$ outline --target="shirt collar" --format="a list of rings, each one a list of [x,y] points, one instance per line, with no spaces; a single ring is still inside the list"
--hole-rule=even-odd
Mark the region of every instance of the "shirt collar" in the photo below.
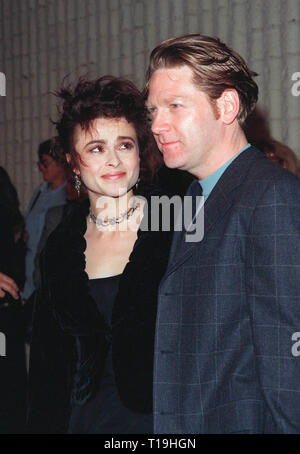
[[[220,178],[230,164],[244,151],[250,147],[249,143],[232,158],[224,164],[218,169],[213,173],[204,179],[199,181],[203,191],[203,195],[205,199],[206,200],[210,194]]]

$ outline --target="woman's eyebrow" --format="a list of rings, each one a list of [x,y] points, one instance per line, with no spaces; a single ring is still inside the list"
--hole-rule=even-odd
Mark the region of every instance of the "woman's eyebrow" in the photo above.
[[[131,136],[118,136],[118,138],[116,139],[121,140],[130,140],[134,142],[135,142],[135,139]]]
[[[93,140],[87,143],[84,147],[85,148],[90,145],[93,144],[99,143],[104,144],[106,143],[106,141],[102,139],[95,139],[97,140]]]

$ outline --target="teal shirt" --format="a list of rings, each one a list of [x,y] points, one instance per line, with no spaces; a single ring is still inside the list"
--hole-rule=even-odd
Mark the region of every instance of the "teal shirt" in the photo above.
[[[220,178],[229,165],[235,160],[238,155],[239,155],[248,148],[250,147],[250,146],[249,142],[242,150],[231,159],[228,161],[216,171],[203,180],[199,180],[199,184],[201,185],[203,192],[204,200],[206,200],[210,194]]]

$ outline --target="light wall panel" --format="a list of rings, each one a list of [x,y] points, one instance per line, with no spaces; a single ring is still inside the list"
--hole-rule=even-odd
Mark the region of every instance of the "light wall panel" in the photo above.
[[[63,81],[74,82],[81,76],[94,78],[108,73],[128,77],[141,88],[150,52],[160,41],[176,35],[199,32],[219,37],[238,51],[258,74],[257,80],[260,90],[259,105],[268,116],[274,137],[290,146],[300,156],[300,96],[292,95],[293,74],[300,71],[300,0],[84,0],[0,0],[0,71],[6,75],[6,96],[0,96],[0,164],[6,168],[18,190],[23,210],[27,204],[34,188],[41,180],[36,164],[38,144],[56,132],[50,120],[56,118],[56,98],[52,93],[60,87]]]

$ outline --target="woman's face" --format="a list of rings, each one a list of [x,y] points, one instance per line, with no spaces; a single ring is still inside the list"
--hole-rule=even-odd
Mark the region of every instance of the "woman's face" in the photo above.
[[[76,126],[74,132],[74,143],[75,149],[80,157],[77,168],[73,170],[80,176],[88,191],[89,195],[103,195],[112,197],[116,197],[124,195],[135,185],[139,175],[139,157],[138,140],[134,126],[123,117],[118,119],[101,118],[95,119],[91,124],[88,130],[82,129],[80,125]]]

